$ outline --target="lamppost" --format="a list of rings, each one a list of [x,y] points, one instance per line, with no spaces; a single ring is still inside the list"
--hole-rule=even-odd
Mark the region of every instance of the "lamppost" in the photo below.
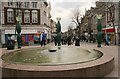
[[[97,37],[97,43],[98,43],[97,47],[101,47],[102,34],[101,29],[102,31],[101,20],[102,15],[96,15],[98,20],[97,21],[97,32],[98,30]]]

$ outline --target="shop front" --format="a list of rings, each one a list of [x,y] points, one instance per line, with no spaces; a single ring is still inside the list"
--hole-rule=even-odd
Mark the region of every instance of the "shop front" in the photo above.
[[[40,44],[40,39],[41,33],[44,31],[32,30],[22,30],[21,34],[22,36],[22,45],[24,46],[28,46],[29,45],[30,46],[36,44]],[[16,41],[18,40],[16,40],[17,38],[15,35],[15,30],[5,30],[5,44],[7,44],[8,38],[8,34],[12,34],[12,37],[11,38]]]
[[[120,26],[118,29],[118,44],[120,44]]]
[[[111,44],[115,44],[115,40],[117,44],[118,42],[118,28],[116,27],[117,28],[110,27],[108,28],[106,28],[102,30],[106,36],[107,34],[109,38]]]

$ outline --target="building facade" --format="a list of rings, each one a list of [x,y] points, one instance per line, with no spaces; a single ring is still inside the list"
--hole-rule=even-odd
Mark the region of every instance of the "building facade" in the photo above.
[[[21,29],[22,38],[22,42],[23,44],[27,44],[31,45],[37,43],[41,42],[40,41],[40,34],[43,32],[45,32],[47,36],[47,39],[51,39],[51,28],[50,24],[51,20],[50,22],[51,14],[50,15],[51,8],[50,3],[46,2],[41,0],[42,1],[36,1],[38,2],[33,1],[27,2],[3,2],[1,3],[2,9],[2,13],[1,11],[2,17],[2,23],[1,21],[2,27],[2,44],[8,43],[7,42],[8,38],[8,34],[12,34],[12,38],[15,40],[16,40],[15,33],[16,22],[16,18],[18,15],[21,19],[21,23],[22,31]]]
[[[104,33],[109,36],[111,40],[109,41],[113,44],[118,44],[119,42],[119,35],[118,31],[119,27],[118,29],[119,25],[119,19],[120,21],[119,14],[119,2],[110,2],[105,4],[109,7],[106,7],[106,26],[107,27],[103,28]]]
[[[109,36],[111,40],[110,40],[113,45],[115,43],[115,39],[117,44],[118,44],[120,39],[120,35],[119,31],[120,25],[120,17],[119,19],[120,15],[120,2],[103,2],[97,1],[96,3],[96,7],[92,7],[88,10],[86,12],[84,16],[81,21],[81,27],[82,29],[81,30],[85,33],[83,33],[85,36],[86,32],[89,37],[91,35],[89,34],[96,36],[97,32],[97,19],[96,15],[100,15],[98,14],[102,15],[101,19],[102,29],[103,34],[103,38],[104,38],[106,34],[107,35]],[[116,40],[115,38],[116,35]],[[112,24],[114,23],[114,25]],[[114,22],[113,21],[114,19]]]

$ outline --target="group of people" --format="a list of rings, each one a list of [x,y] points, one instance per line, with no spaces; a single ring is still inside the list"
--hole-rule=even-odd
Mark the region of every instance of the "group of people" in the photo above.
[[[64,36],[66,37],[62,37],[61,40],[62,45],[66,45],[67,44],[69,46],[74,44],[75,41],[75,46],[80,46],[80,38],[77,36],[73,37],[69,36]],[[57,42],[56,37],[55,35],[54,39],[55,45],[56,47],[57,43],[55,42]]]
[[[86,36],[82,35],[81,37],[81,41],[90,42],[91,44],[91,42],[95,43],[96,41],[96,40],[95,36],[89,35],[91,36]]]
[[[82,38],[80,39],[80,37],[78,36],[70,37],[72,36],[64,36],[66,37],[62,37],[61,40],[62,45],[66,45],[67,44],[69,46],[74,44],[75,42],[75,46],[80,46],[80,40],[82,40],[84,40]],[[41,40],[40,44],[41,42],[41,47],[46,45],[46,34],[43,32],[41,35],[40,40]],[[109,47],[110,38],[106,35],[104,39],[105,45],[108,45]],[[56,36],[54,37],[55,47],[57,45],[57,41]]]

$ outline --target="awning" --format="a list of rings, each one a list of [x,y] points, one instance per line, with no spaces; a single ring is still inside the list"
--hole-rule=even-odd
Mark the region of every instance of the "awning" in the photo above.
[[[108,33],[114,33],[115,32],[115,28],[111,27],[113,28],[106,28],[102,30],[103,32]]]

